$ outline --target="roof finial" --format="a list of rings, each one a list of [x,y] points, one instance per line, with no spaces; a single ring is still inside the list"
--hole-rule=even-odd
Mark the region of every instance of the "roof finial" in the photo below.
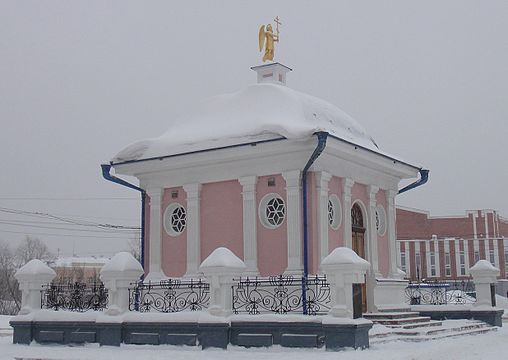
[[[262,25],[259,30],[259,51],[261,52],[264,46],[265,53],[262,59],[264,63],[268,60],[273,61],[274,55],[274,43],[279,41],[279,33],[280,35],[279,26],[281,24],[280,20],[278,16],[273,20],[276,24],[276,34],[273,33],[272,26],[271,24],[266,25],[266,30],[264,25]]]

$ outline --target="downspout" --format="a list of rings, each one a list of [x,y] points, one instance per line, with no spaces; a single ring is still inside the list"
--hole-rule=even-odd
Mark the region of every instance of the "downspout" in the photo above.
[[[141,193],[141,239],[140,260],[141,264],[144,270],[144,260],[145,256],[144,252],[145,244],[145,212],[146,194],[145,190],[128,182],[113,175],[111,175],[110,171],[112,166],[109,164],[101,164],[102,172],[103,177],[107,180],[138,191]]]
[[[308,314],[306,294],[306,289],[308,274],[308,222],[307,199],[307,178],[308,170],[323,151],[326,145],[328,134],[327,132],[317,132],[316,134],[318,138],[318,143],[315,149],[304,168],[302,172],[302,177],[303,219],[303,259],[304,271],[302,279],[302,300],[303,314]]]
[[[406,186],[398,191],[398,194],[400,194],[423,185],[428,181],[429,174],[429,170],[421,168],[419,171],[420,175],[420,179]]]

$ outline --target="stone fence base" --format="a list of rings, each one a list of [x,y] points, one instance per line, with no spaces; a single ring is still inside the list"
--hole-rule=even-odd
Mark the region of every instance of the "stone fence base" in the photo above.
[[[116,322],[108,322],[98,317],[97,321],[69,321],[57,320],[43,321],[34,319],[30,321],[14,318],[10,323],[14,330],[13,343],[29,344],[33,341],[40,343],[76,344],[89,343],[117,346],[121,344],[144,344],[157,345],[162,344],[196,346],[200,346],[204,349],[212,347],[225,349],[229,344],[246,347],[269,347],[273,345],[293,347],[320,348],[324,346],[327,350],[339,350],[347,347],[364,349],[369,347],[368,332],[373,325],[370,321],[363,319],[343,319],[326,316],[312,317],[285,315],[260,315],[256,316],[232,316],[221,321],[213,322],[209,317],[204,321],[185,319],[185,321],[163,321],[154,317],[150,322],[127,319]]]
[[[474,306],[448,305],[415,305],[411,306],[411,311],[417,311],[422,316],[428,316],[433,320],[447,320],[466,319],[470,319],[482,321],[492,326],[502,327],[502,316],[505,310],[498,308],[475,308]]]

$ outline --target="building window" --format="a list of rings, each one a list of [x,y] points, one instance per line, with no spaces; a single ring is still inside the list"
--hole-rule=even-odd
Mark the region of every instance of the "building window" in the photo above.
[[[273,229],[278,228],[284,221],[286,212],[285,203],[283,199],[279,195],[274,193],[271,193],[264,196],[261,201],[259,207],[259,217],[261,222],[266,228]]]
[[[508,251],[505,251],[505,269],[506,277],[508,280]]]
[[[465,255],[464,251],[460,251],[459,255],[460,265],[460,274],[461,276],[465,276],[466,275],[465,262]]]
[[[493,266],[495,263],[495,259],[494,250],[490,250],[489,253],[490,261]]]
[[[419,279],[421,274],[421,256],[419,252],[416,252],[415,255],[415,265],[417,278]]]
[[[475,263],[479,261],[480,259],[480,255],[478,250],[476,250],[475,252],[474,250],[474,255]]]
[[[401,268],[405,273],[406,271],[406,254],[405,252],[401,252],[400,254],[400,258]]]
[[[171,236],[177,236],[181,234],[185,230],[186,226],[186,211],[184,207],[178,203],[171,203],[166,209],[164,213],[164,228],[167,234]]]
[[[445,254],[445,276],[451,276],[451,267],[450,258],[450,254],[451,253],[447,252]]]
[[[436,265],[435,252],[431,252],[430,255],[430,264],[431,276],[436,276]]]
[[[383,236],[386,232],[386,213],[385,209],[381,206],[377,206],[376,209],[376,227],[378,234],[378,235]]]
[[[329,224],[332,229],[336,230],[339,228],[341,221],[342,215],[342,211],[341,207],[340,202],[337,196],[333,194],[329,197],[328,204],[328,220]]]

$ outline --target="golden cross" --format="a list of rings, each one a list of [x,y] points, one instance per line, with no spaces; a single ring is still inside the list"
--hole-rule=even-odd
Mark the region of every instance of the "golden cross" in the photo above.
[[[280,20],[278,16],[277,15],[275,19],[274,20],[274,21],[276,24],[276,29],[278,35],[279,33],[279,25],[281,25],[281,24]]]

